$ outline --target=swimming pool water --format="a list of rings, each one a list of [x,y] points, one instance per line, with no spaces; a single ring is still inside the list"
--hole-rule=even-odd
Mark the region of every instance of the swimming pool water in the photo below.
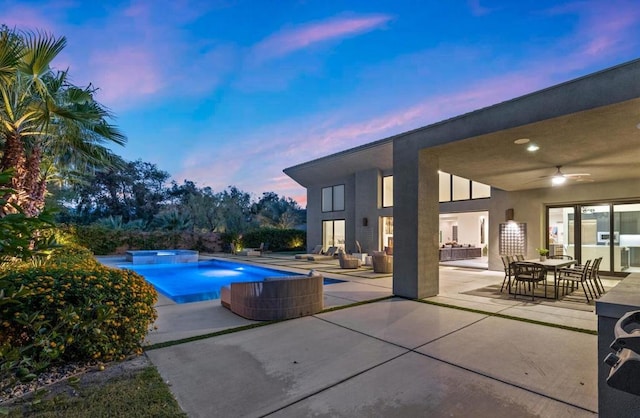
[[[210,260],[193,263],[136,265],[124,265],[119,267],[136,271],[155,287],[157,291],[168,297],[177,303],[186,303],[220,298],[220,288],[233,282],[261,281],[266,277],[291,275],[296,273],[288,272],[243,264],[217,260]],[[323,283],[327,284],[341,282],[341,280],[329,279],[325,278]]]

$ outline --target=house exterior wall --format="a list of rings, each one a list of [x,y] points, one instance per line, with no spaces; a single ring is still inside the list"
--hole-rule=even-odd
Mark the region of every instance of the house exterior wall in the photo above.
[[[353,245],[355,233],[356,187],[355,175],[351,175],[343,178],[334,178],[316,186],[307,187],[307,250],[310,251],[317,245],[323,243],[322,228],[323,221],[334,220],[345,220],[345,243],[347,250]],[[322,189],[326,187],[337,186],[335,185],[345,185],[345,210],[341,211],[322,212]]]
[[[381,204],[381,189],[382,177],[391,174],[378,169],[372,169],[358,172],[344,178],[335,178],[320,185],[307,187],[307,249],[311,250],[316,245],[322,243],[322,221],[344,219],[346,224],[345,248],[347,252],[356,252],[356,239],[360,242],[363,252],[369,252],[381,250],[379,240],[381,228],[379,220],[383,216],[393,216],[393,207],[383,208]],[[339,184],[345,184],[345,211],[321,212],[321,189]]]

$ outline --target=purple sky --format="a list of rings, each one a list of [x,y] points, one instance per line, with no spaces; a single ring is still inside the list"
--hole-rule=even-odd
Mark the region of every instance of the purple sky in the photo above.
[[[558,1],[532,0],[506,1],[428,1],[200,0],[81,1],[75,0],[25,1],[0,1],[1,23],[24,30],[42,30],[67,38],[67,47],[53,66],[60,69],[69,68],[75,85],[93,84],[101,89],[97,98],[117,115],[116,124],[129,136],[128,146],[114,150],[128,160],[141,159],[158,165],[180,183],[186,178],[219,191],[232,184],[258,197],[269,190],[306,204],[305,190],[282,173],[284,168],[471,111],[640,57],[640,4],[638,0]]]

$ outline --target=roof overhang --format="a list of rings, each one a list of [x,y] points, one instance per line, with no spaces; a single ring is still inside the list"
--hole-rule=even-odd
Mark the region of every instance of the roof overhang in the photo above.
[[[548,187],[558,165],[564,174],[589,174],[572,178],[572,182],[607,182],[640,178],[640,59],[515,99],[431,125],[285,169],[285,173],[305,187],[321,184],[369,169],[391,170],[393,166],[393,143],[399,141],[416,141],[416,148],[438,153],[440,170],[509,191]],[[528,144],[520,145],[513,142],[524,137],[540,147],[535,153],[526,151]],[[640,195],[640,185],[635,194]]]

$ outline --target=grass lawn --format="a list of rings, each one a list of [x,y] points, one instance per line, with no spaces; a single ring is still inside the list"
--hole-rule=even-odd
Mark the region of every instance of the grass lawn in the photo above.
[[[0,406],[0,417],[7,416],[11,418],[20,417],[63,417],[67,418],[86,417],[184,417],[188,416],[183,413],[156,369],[148,365],[142,368],[118,373],[113,376],[108,376],[95,379],[80,378],[72,379],[63,384],[57,384],[55,389],[49,389],[33,396],[29,399],[19,401],[3,411]]]

